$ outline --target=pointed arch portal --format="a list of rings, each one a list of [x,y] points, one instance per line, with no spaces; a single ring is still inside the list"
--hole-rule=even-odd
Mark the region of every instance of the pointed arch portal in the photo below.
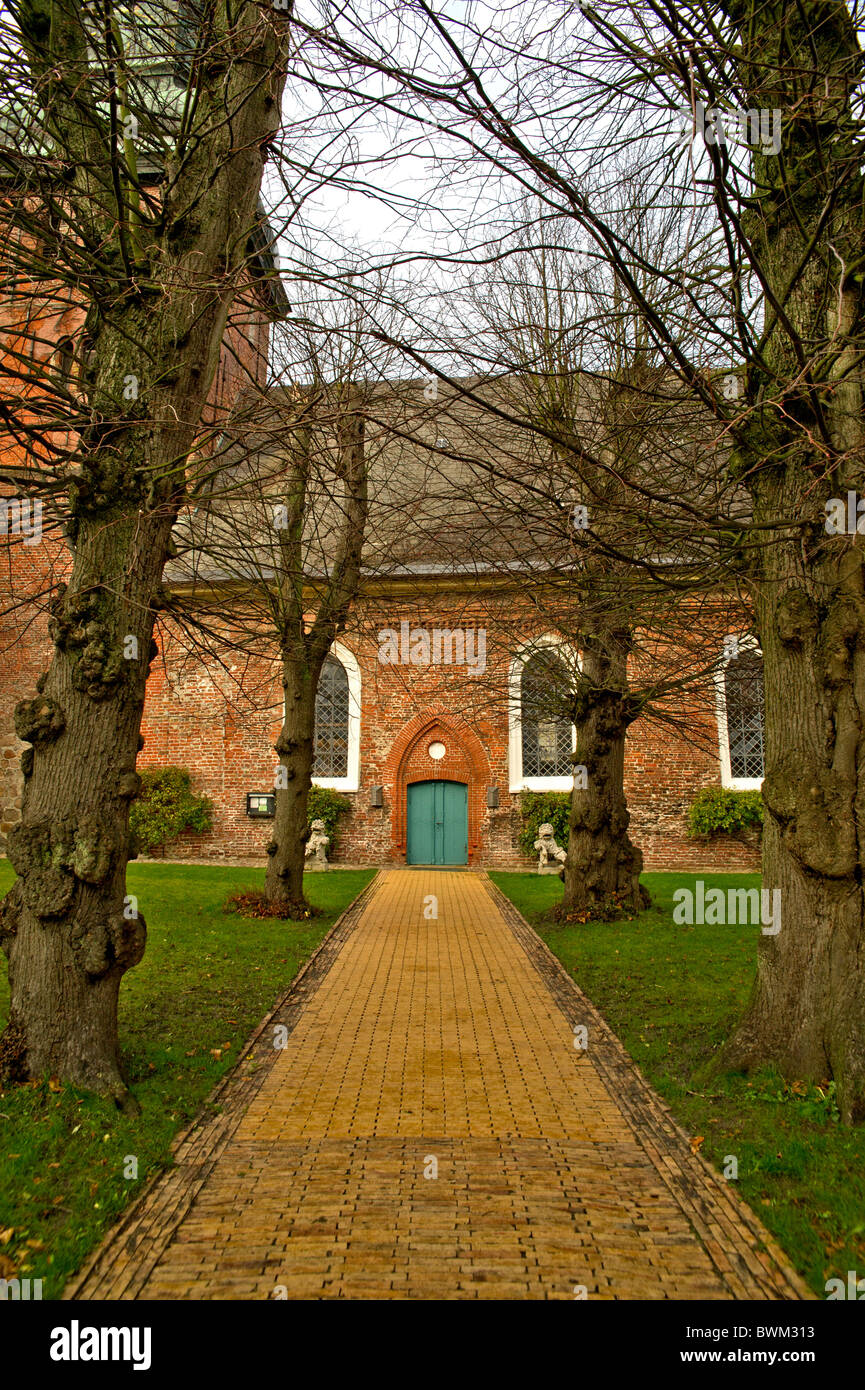
[[[445,862],[470,864],[481,848],[482,823],[486,805],[486,790],[491,778],[489,761],[478,736],[463,718],[449,713],[428,711],[417,715],[406,724],[392,744],[384,774],[391,787],[393,854],[398,858],[405,854],[408,862],[441,862],[434,858],[423,861],[407,854],[433,853],[455,855],[454,839],[464,833],[466,850],[459,849],[462,858],[450,858]],[[443,826],[437,832],[433,821],[433,849],[429,848],[429,831],[420,830],[425,817],[428,824],[436,809],[447,816]],[[461,786],[461,791],[412,791],[419,784]],[[440,836],[441,844],[436,849],[435,834]],[[408,840],[411,819],[411,846]]]

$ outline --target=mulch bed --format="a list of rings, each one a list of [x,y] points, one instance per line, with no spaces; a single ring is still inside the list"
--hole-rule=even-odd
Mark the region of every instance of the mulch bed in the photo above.
[[[288,920],[297,921],[309,920],[322,914],[320,910],[308,904],[300,905],[296,903],[273,901],[256,889],[229,895],[223,907],[223,911],[228,914],[238,915],[247,918]]]

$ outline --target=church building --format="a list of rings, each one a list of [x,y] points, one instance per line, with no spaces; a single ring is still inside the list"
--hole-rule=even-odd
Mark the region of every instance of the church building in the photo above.
[[[370,508],[372,547],[356,602],[324,666],[317,696],[314,784],[346,798],[331,859],[336,863],[478,866],[527,864],[519,843],[527,795],[569,792],[575,773],[576,731],[568,718],[544,708],[538,692],[565,683],[580,655],[543,603],[543,546],[485,473],[465,476],[466,447],[454,441],[452,421],[422,382],[416,391],[424,406],[398,456],[368,429],[367,446],[377,448]],[[273,746],[283,718],[277,660],[228,648],[208,660],[167,625],[158,632],[160,651],[149,678],[139,767],[180,766],[190,771],[194,788],[214,802],[213,830],[206,834],[186,833],[166,851],[179,859],[264,859],[276,763]],[[638,719],[628,736],[625,775],[632,834],[650,869],[754,869],[760,861],[756,845],[724,837],[701,841],[688,836],[687,809],[702,788],[758,789],[763,777],[762,710],[752,691],[760,654],[719,628],[715,640],[720,664],[713,698],[686,728]],[[40,513],[39,534],[17,491],[15,445],[3,452],[5,496],[0,497],[3,602],[0,606],[0,845],[21,814],[21,744],[12,715],[19,700],[31,698],[50,657],[46,597],[63,578],[69,558],[60,529]],[[265,394],[271,324],[290,313],[263,216],[260,236],[249,248],[249,291],[231,319],[211,397],[208,425],[229,417],[246,390]],[[82,355],[83,312],[73,301],[58,305],[21,329],[18,304],[0,308],[6,343],[15,339],[16,364],[30,351],[36,372],[66,376],[71,390]],[[209,591],[227,609],[234,600],[231,578],[212,566]],[[157,72],[159,90],[184,83]],[[182,591],[182,573],[167,580]]]
[[[443,386],[437,402],[407,419],[404,401],[422,392],[422,381],[387,387],[403,404],[399,430],[373,403],[367,428],[370,508],[360,592],[322,670],[316,705],[314,785],[341,794],[346,804],[329,857],[333,863],[525,866],[530,861],[519,843],[528,794],[567,794],[574,785],[576,728],[543,694],[554,685],[565,688],[581,657],[568,637],[569,616],[549,593],[561,592],[561,570],[551,581],[553,538],[538,541],[538,529],[488,466],[502,440],[491,427],[458,436],[459,418]],[[141,765],[178,765],[191,769],[195,789],[214,801],[214,828],[206,835],[188,833],[168,853],[198,858],[264,858],[277,764],[274,746],[283,717],[278,663],[226,645],[213,661],[202,661],[198,646],[167,637],[149,678]],[[728,836],[697,839],[688,834],[688,808],[703,787],[758,790],[764,776],[760,657],[753,643],[723,629],[727,611],[703,641],[718,666],[707,698],[678,724],[642,718],[632,724],[626,744],[625,783],[633,839],[642,849],[647,870],[753,870],[759,866],[758,845]],[[236,600],[239,566],[220,557],[196,565],[195,582],[208,588],[211,612],[225,611]],[[255,448],[253,433],[242,429],[244,457]],[[253,548],[237,544],[245,568]],[[182,592],[185,578],[179,568],[173,583]],[[284,433],[271,430],[278,452]]]

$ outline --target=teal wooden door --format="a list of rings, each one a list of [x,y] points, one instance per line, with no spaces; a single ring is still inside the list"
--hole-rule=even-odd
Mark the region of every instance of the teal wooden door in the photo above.
[[[447,781],[426,781],[409,785],[407,792],[407,864],[467,865],[467,788],[465,784]]]

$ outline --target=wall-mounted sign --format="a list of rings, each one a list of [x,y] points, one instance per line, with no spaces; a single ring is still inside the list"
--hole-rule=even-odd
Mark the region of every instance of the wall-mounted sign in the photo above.
[[[248,816],[256,818],[272,818],[275,813],[275,792],[266,793],[246,793],[246,812]]]

